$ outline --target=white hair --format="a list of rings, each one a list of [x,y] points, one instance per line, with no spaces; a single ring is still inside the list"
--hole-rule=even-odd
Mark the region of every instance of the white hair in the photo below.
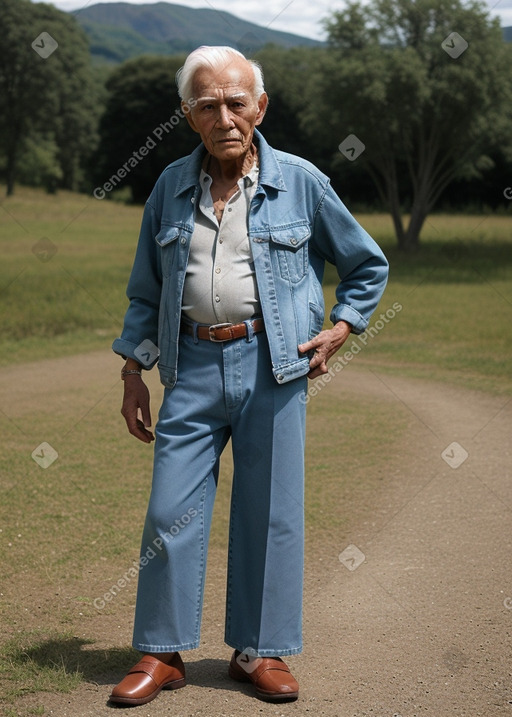
[[[186,102],[194,98],[193,93],[193,78],[197,70],[205,67],[214,70],[220,70],[225,68],[235,59],[241,58],[249,63],[254,73],[254,85],[253,92],[257,101],[264,92],[264,85],[262,67],[256,62],[248,59],[240,52],[228,46],[208,46],[204,45],[191,52],[186,59],[184,65],[176,72],[176,80],[180,98]]]

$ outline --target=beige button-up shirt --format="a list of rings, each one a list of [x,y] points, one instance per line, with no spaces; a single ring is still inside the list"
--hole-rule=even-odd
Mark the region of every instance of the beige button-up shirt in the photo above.
[[[184,287],[182,310],[186,317],[194,321],[205,324],[228,323],[238,323],[261,313],[251,249],[247,231],[247,220],[250,203],[257,186],[259,170],[256,161],[251,170],[237,182],[239,189],[226,203],[220,223],[216,217],[210,190],[212,178],[205,170],[201,170],[200,181],[202,189],[201,199],[197,208]]]

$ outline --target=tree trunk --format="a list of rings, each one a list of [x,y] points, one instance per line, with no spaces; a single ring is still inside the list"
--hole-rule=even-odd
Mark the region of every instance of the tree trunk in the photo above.
[[[19,156],[23,143],[20,139],[20,123],[13,123],[11,132],[9,132],[10,136],[7,137],[6,160],[6,196],[12,196],[14,193],[16,174]]]
[[[404,250],[407,238],[403,223],[398,186],[396,175],[396,168],[394,164],[390,163],[389,167],[385,169],[382,173],[385,179],[387,200],[393,223],[398,243],[399,250]]]
[[[418,206],[415,204],[412,209],[409,223],[406,234],[405,250],[411,252],[419,250],[420,240],[420,233],[427,215],[426,209],[422,206]]]
[[[400,207],[397,203],[390,204],[390,210],[397,239],[398,245],[399,250],[405,250],[406,247],[407,237],[403,224]]]
[[[420,233],[429,211],[428,190],[428,186],[425,180],[418,189],[414,197],[409,222],[405,236],[405,250],[411,252],[418,251],[420,243]]]
[[[16,165],[16,150],[12,144],[7,153],[6,174],[6,196],[8,197],[14,194],[15,181]]]

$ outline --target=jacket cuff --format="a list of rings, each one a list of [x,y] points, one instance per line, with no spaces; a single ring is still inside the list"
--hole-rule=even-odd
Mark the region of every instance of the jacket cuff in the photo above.
[[[356,334],[360,334],[364,332],[368,325],[368,321],[358,312],[352,307],[348,305],[338,304],[331,310],[330,319],[333,324],[343,320],[352,325],[352,333]]]
[[[116,338],[112,345],[112,350],[124,358],[131,358],[140,363],[143,369],[150,370],[158,362],[159,352],[155,345],[147,340],[139,344],[134,343],[121,338]]]

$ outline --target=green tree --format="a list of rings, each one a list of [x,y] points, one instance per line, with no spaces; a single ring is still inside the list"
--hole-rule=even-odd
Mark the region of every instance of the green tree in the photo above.
[[[164,57],[152,56],[143,56],[136,59],[127,61],[114,70],[107,81],[107,97],[105,111],[101,118],[99,130],[100,140],[94,161],[95,165],[96,197],[108,196],[111,191],[120,187],[130,187],[133,202],[143,203],[147,198],[158,176],[167,164],[191,152],[200,142],[199,136],[193,132],[180,108],[181,103],[175,81],[175,74],[183,64],[185,56]]]
[[[304,47],[284,48],[273,45],[268,45],[254,55],[253,59],[261,64],[264,74],[265,88],[269,97],[269,106],[261,129],[267,141],[277,149],[300,155],[314,162],[318,161],[318,155],[311,152],[308,144],[305,140],[305,132],[296,120],[305,105],[305,81],[315,65],[315,59],[321,49]]]
[[[480,3],[457,0],[373,0],[368,4],[350,3],[345,10],[333,13],[325,23],[331,47],[321,56],[309,83],[309,101],[301,116],[302,125],[314,143],[335,153],[339,144],[347,159],[360,163],[370,175],[382,200],[391,212],[399,247],[405,250],[416,250],[424,221],[443,191],[455,178],[477,176],[490,163],[489,156],[511,138],[506,116],[512,103],[512,85],[510,69],[511,48],[504,43],[498,20],[492,20]],[[343,140],[352,133],[361,144]],[[406,226],[405,213],[410,215]]]
[[[71,189],[78,189],[83,180],[81,168],[94,143],[98,111],[98,91],[90,70],[90,58],[86,36],[73,17],[49,5],[32,3],[27,0],[2,0],[2,42],[0,46],[0,143],[8,195],[13,193],[20,159],[29,149],[34,140],[41,136],[52,146],[56,145],[59,171],[53,173],[53,178],[60,177],[59,185]],[[39,153],[44,162],[48,163],[48,151]]]
[[[25,139],[23,150],[18,162],[17,175],[20,182],[27,186],[43,187],[50,193],[54,193],[62,180],[63,174],[58,160],[59,150],[53,138],[48,139],[41,135],[33,134]]]

